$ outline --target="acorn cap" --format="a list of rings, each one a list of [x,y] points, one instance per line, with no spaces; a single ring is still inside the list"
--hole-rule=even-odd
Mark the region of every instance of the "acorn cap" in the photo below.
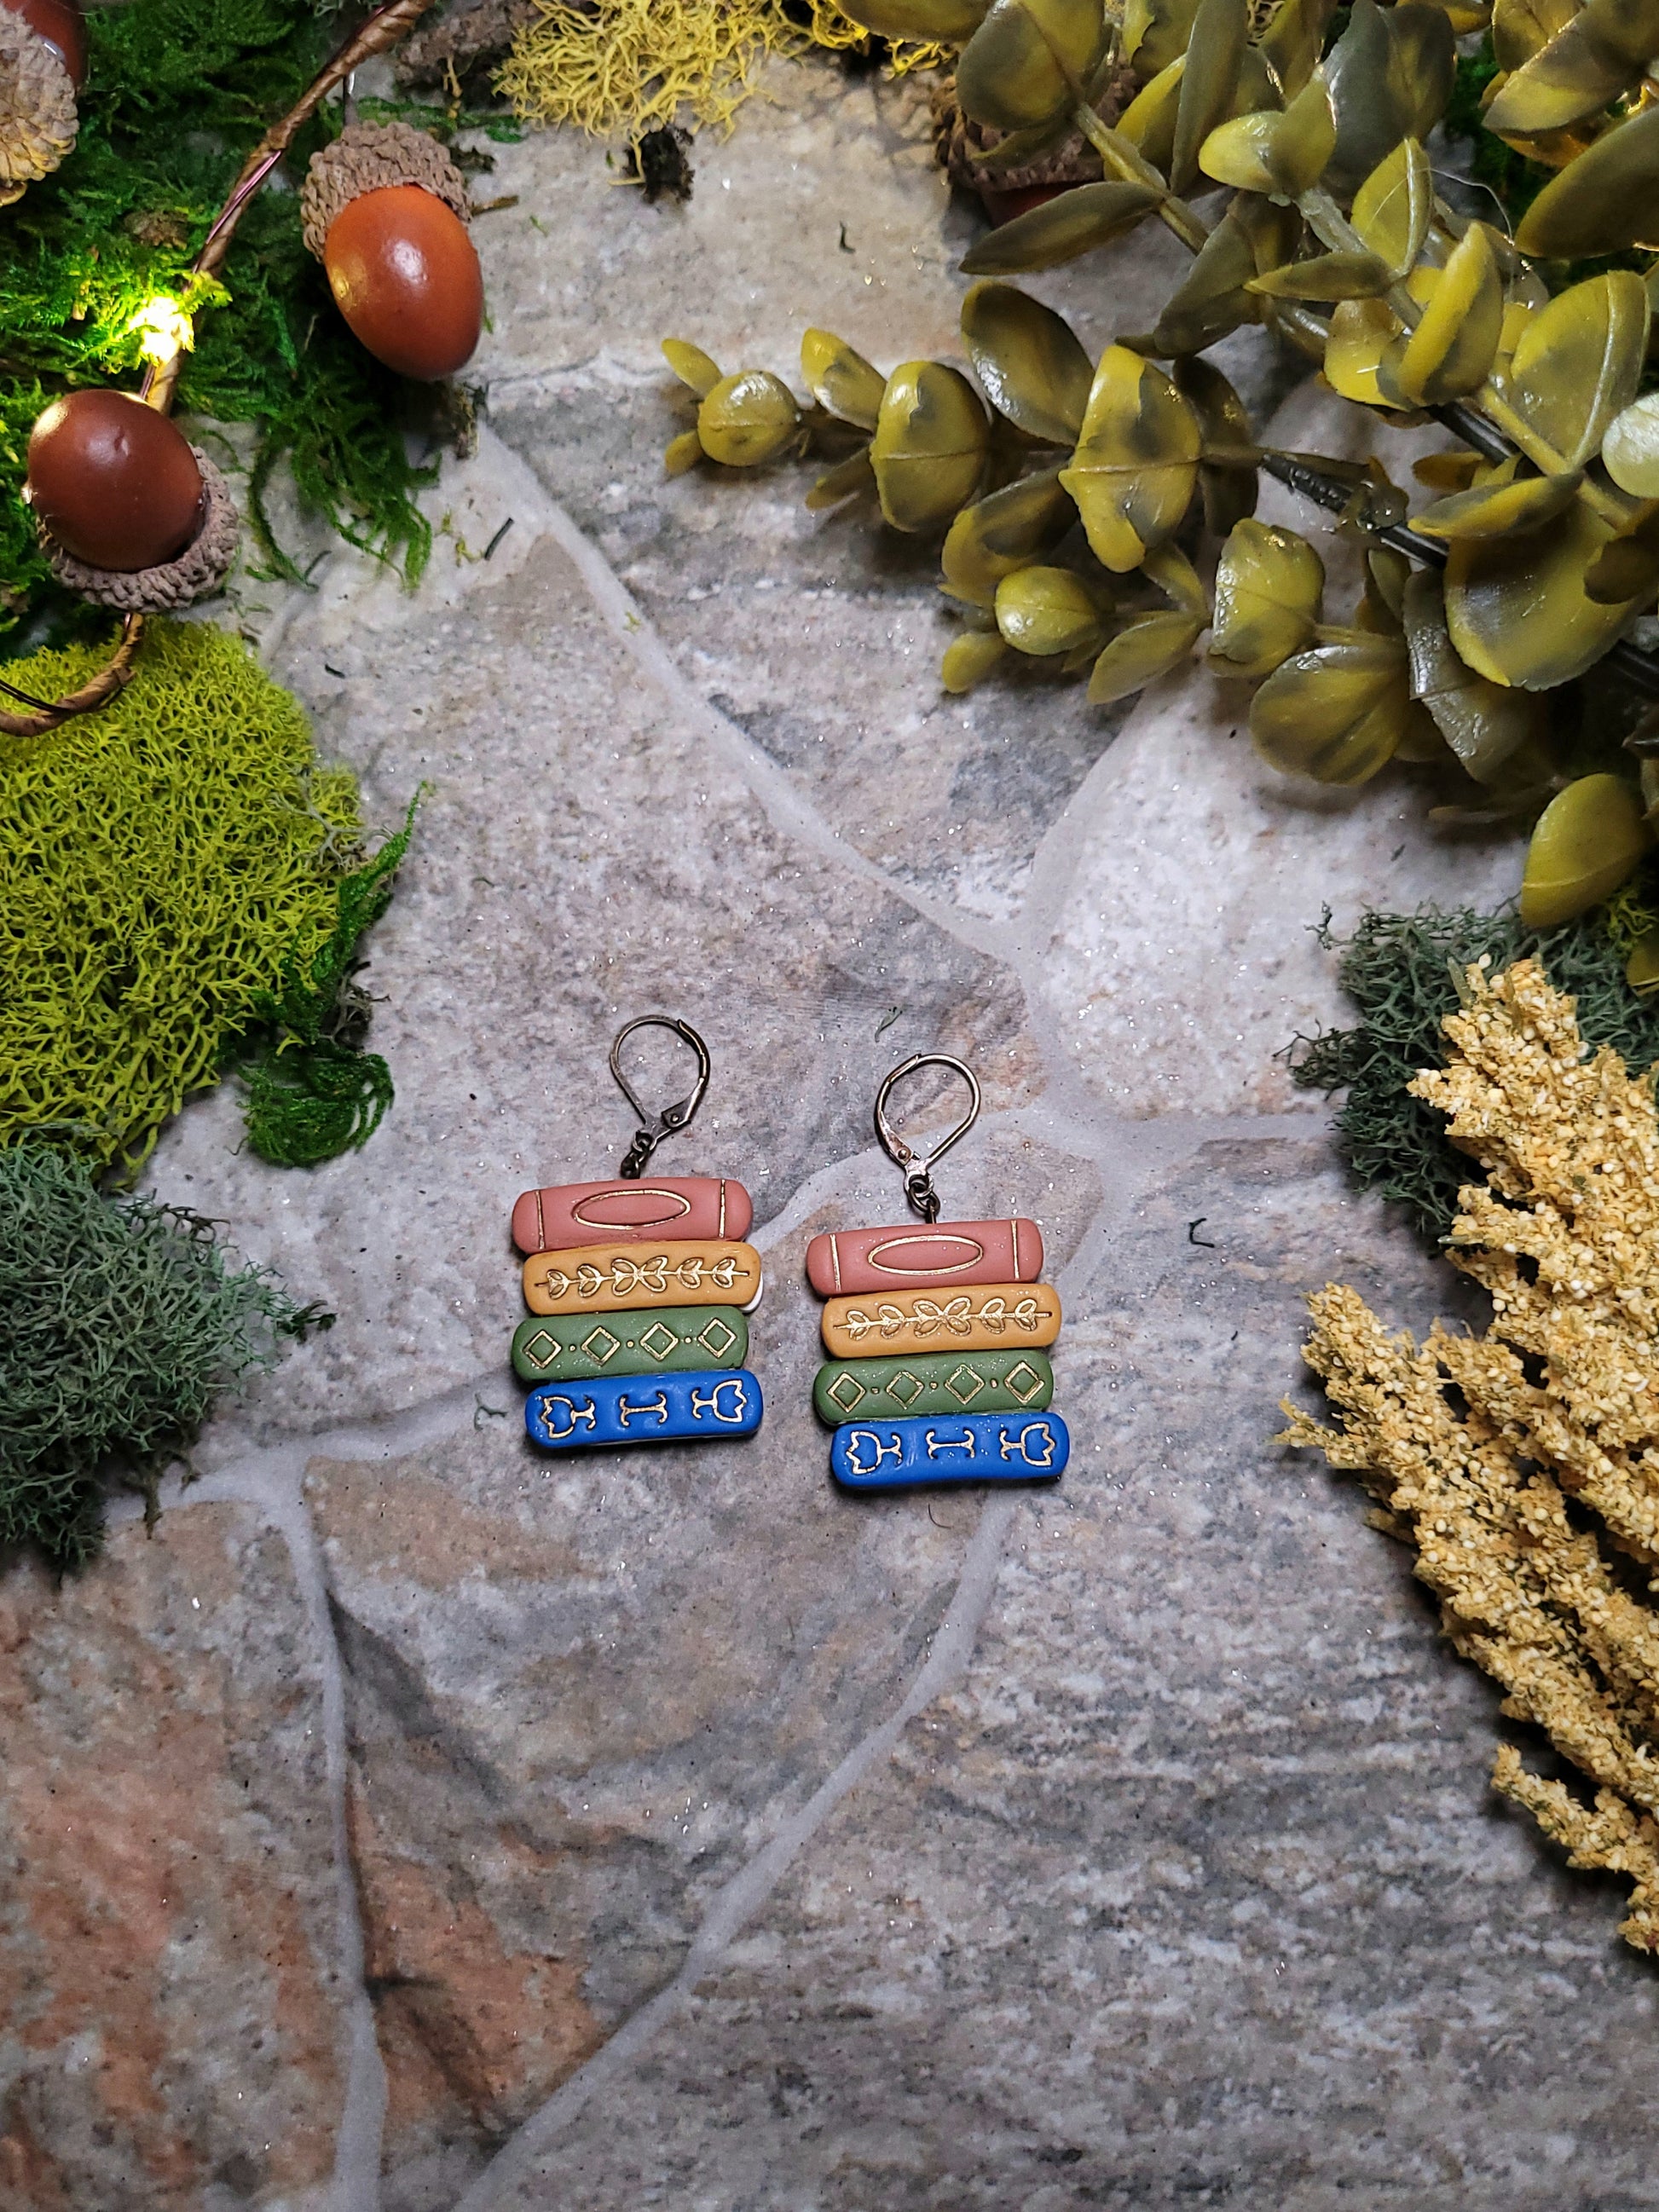
[[[405,123],[356,122],[349,125],[337,140],[313,155],[300,196],[303,241],[316,258],[323,259],[327,233],[346,204],[367,191],[404,185],[418,185],[438,198],[465,223],[471,212],[464,178],[448,154],[429,134]]]
[[[28,184],[54,171],[74,148],[79,122],[73,80],[59,52],[21,18],[9,9],[0,9],[0,206],[18,200]]]
[[[37,538],[59,582],[92,602],[124,612],[161,613],[179,611],[221,586],[234,559],[240,529],[238,516],[222,472],[199,447],[191,447],[204,484],[203,514],[195,537],[173,560],[137,571],[115,571],[95,568],[76,558],[58,544],[43,525],[36,522]]]

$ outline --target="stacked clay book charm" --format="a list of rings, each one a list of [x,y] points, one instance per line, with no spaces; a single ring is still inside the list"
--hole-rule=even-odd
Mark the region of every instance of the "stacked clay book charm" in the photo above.
[[[648,1015],[626,1024],[611,1046],[611,1069],[642,1124],[617,1178],[526,1191],[513,1207],[512,1236],[525,1259],[522,1285],[529,1315],[514,1334],[511,1355],[516,1372],[532,1385],[525,1413],[531,1439],[550,1449],[745,1437],[759,1428],[764,1407],[758,1379],[746,1367],[750,1314],[763,1291],[761,1255],[744,1240],[753,1218],[750,1198],[740,1182],[716,1177],[647,1177],[643,1171],[658,1141],[690,1124],[706,1091],[711,1065],[705,1044],[689,1024]],[[653,1118],[639,1103],[621,1071],[620,1047],[636,1028],[668,1027],[698,1054],[698,1079],[690,1097]]]
[[[1070,1455],[1067,1429],[1049,1409],[1054,1380],[1048,1353],[1062,1320],[1055,1291],[1038,1280],[1044,1255],[1040,1230],[1030,1219],[940,1223],[931,1168],[978,1118],[981,1091],[970,1068],[952,1055],[916,1054],[890,1073],[878,1095],[874,1116],[879,1141],[907,1176],[907,1194],[922,1223],[820,1234],[810,1242],[805,1261],[811,1285],[825,1300],[821,1334],[830,1358],[817,1370],[813,1401],[820,1418],[835,1428],[830,1462],[836,1479],[848,1488],[875,1490],[974,1480],[1029,1480],[1059,1475]],[[967,1116],[923,1161],[899,1138],[886,1119],[886,1101],[896,1083],[928,1064],[947,1066],[967,1081],[972,1099]]]

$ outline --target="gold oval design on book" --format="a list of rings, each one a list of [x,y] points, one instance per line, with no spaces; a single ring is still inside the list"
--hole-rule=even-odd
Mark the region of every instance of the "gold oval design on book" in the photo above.
[[[960,1273],[963,1268],[977,1265],[985,1256],[985,1246],[973,1239],[957,1235],[943,1235],[908,1231],[868,1249],[863,1256],[867,1265],[885,1273],[908,1275],[921,1273],[941,1276]],[[966,1255],[946,1262],[936,1261],[892,1261],[884,1255],[920,1248],[942,1246],[955,1247]]]
[[[654,1229],[683,1218],[693,1211],[690,1200],[678,1191],[641,1184],[623,1184],[583,1199],[571,1209],[572,1218],[585,1226],[605,1230],[638,1230]],[[621,1199],[631,1200],[641,1198],[665,1201],[668,1210],[648,1214],[629,1210],[605,1215],[593,1213],[592,1207]]]

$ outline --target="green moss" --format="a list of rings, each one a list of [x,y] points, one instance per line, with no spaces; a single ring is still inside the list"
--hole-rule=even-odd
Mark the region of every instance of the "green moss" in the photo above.
[[[206,1223],[182,1210],[100,1194],[89,1167],[41,1146],[22,1145],[0,1153],[0,1548],[34,1545],[59,1569],[81,1565],[100,1542],[102,1500],[112,1482],[123,1481],[154,1498],[161,1474],[190,1447],[216,1397],[276,1363],[287,1340],[333,1319],[299,1307],[264,1270],[231,1267]]]
[[[131,686],[111,707],[42,740],[0,742],[0,801],[8,830],[0,846],[0,1147],[45,1129],[95,1163],[134,1170],[189,1094],[217,1080],[234,1051],[270,1024],[313,1043],[326,1034],[361,930],[380,908],[407,834],[362,868],[357,793],[348,772],[317,766],[303,709],[264,672],[240,641],[207,624],[154,623]],[[47,697],[83,679],[103,655],[94,645],[41,653],[12,669],[27,688]]]
[[[1575,998],[1580,1030],[1591,1046],[1613,1045],[1634,1074],[1659,1061],[1659,1013],[1638,999],[1624,981],[1627,947],[1621,927],[1605,908],[1547,933],[1528,930],[1508,907],[1492,914],[1428,907],[1407,915],[1367,912],[1352,938],[1340,944],[1322,923],[1319,941],[1339,951],[1338,980],[1362,1017],[1358,1027],[1295,1040],[1287,1054],[1297,1087],[1348,1093],[1334,1121],[1339,1146],[1358,1184],[1403,1206],[1416,1229],[1437,1248],[1450,1229],[1460,1188],[1474,1175],[1469,1158],[1445,1137],[1443,1118],[1406,1088],[1420,1069],[1446,1064],[1443,1019],[1459,1005],[1457,977],[1462,969],[1486,958],[1494,971],[1527,956],[1540,958],[1552,981]]]

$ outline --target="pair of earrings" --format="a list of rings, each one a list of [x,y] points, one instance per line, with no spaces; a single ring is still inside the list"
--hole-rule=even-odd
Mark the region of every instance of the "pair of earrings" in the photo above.
[[[644,1176],[657,1143],[689,1126],[708,1088],[711,1060],[702,1037],[684,1021],[648,1014],[626,1024],[611,1044],[610,1069],[641,1124],[616,1180],[544,1188],[521,1194],[511,1216],[530,1314],[513,1338],[514,1367],[532,1387],[526,1408],[528,1434],[549,1449],[750,1435],[763,1417],[762,1387],[746,1364],[749,1316],[763,1295],[762,1257],[744,1239],[753,1218],[750,1194],[734,1179]],[[920,1054],[892,1070],[878,1092],[874,1121],[884,1149],[906,1175],[907,1196],[922,1222],[815,1236],[807,1250],[808,1279],[825,1299],[821,1333],[830,1358],[818,1370],[813,1394],[818,1415],[834,1428],[831,1470],[848,1488],[874,1489],[1059,1475],[1070,1451],[1065,1423],[1049,1411],[1054,1375],[1047,1353],[1061,1325],[1058,1297],[1041,1281],[1042,1233],[1029,1218],[942,1224],[931,1170],[977,1120],[981,1094],[970,1068],[950,1054]],[[953,1070],[969,1087],[969,1110],[927,1158],[920,1158],[890,1124],[887,1103],[898,1083],[929,1065]],[[623,1042],[642,1026],[666,1027],[695,1051],[699,1073],[690,1094],[653,1117],[640,1104],[620,1065]]]

